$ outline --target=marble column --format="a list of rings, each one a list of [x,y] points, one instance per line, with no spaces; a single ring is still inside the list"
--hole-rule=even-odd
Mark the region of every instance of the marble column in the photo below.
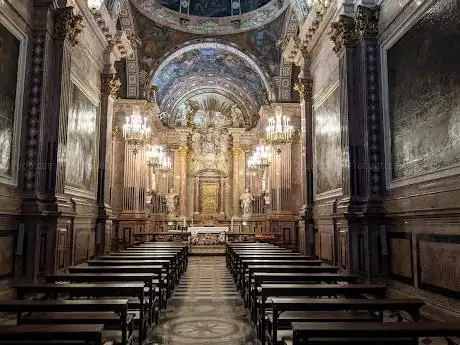
[[[302,58],[300,66],[299,82],[299,86],[298,90],[301,103],[301,133],[303,133],[303,137],[301,141],[303,145],[303,155],[302,159],[304,175],[303,178],[304,205],[300,215],[304,218],[305,237],[305,247],[307,255],[315,255],[313,207],[314,205],[314,158],[313,149],[314,145],[313,116],[313,80],[310,72],[311,64],[311,59],[309,55],[306,51],[302,51]]]
[[[106,52],[109,56],[109,60],[104,69],[104,72],[101,76],[101,112],[99,130],[99,156],[97,201],[98,205],[98,215],[96,229],[96,255],[104,255],[109,253],[112,235],[112,218],[111,220],[112,211],[110,203],[109,194],[112,172],[111,173],[112,161],[112,134],[113,112],[113,102],[117,96],[119,87],[121,86],[120,80],[116,76],[114,67],[110,57],[113,46],[109,45]]]
[[[232,188],[233,196],[232,200],[233,200],[232,216],[237,217],[241,215],[240,200],[239,198],[245,187],[244,185],[245,171],[245,153],[244,149],[239,146],[235,146],[240,144],[238,139],[234,145],[232,150],[233,160],[233,184]]]
[[[24,227],[27,239],[26,248],[28,261],[24,275],[28,278],[36,278],[39,272],[54,272],[58,264],[55,254],[60,214],[69,212],[69,204],[64,196],[65,163],[65,150],[67,135],[67,118],[71,97],[71,82],[70,78],[71,62],[71,48],[79,42],[77,38],[82,28],[82,17],[74,14],[73,7],[56,7],[52,1],[34,2],[34,15],[36,19],[33,23],[31,38],[32,42],[29,91],[29,107],[25,123],[25,155],[23,177],[23,210]],[[64,260],[69,260],[69,255]]]
[[[381,139],[381,121],[379,101],[379,78],[377,36],[378,10],[359,6],[355,17],[341,15],[338,22],[333,23],[331,39],[334,43],[334,51],[338,54],[341,86],[341,119],[343,163],[343,179],[342,183],[343,197],[337,204],[336,213],[344,216],[336,221],[341,234],[338,245],[346,262],[338,263],[353,272],[364,275],[369,278],[385,273],[379,271],[383,264],[377,242],[387,240],[380,235],[382,206],[381,198],[383,186],[383,155],[380,143]]]
[[[185,144],[185,146],[182,146],[175,151],[175,158],[178,162],[177,166],[178,170],[175,174],[179,174],[179,190],[177,191],[179,194],[179,215],[184,217],[188,217],[187,206],[187,194],[188,166],[187,161],[188,163],[188,152],[189,150],[187,146],[187,136],[185,139],[185,143],[181,141],[181,144]]]

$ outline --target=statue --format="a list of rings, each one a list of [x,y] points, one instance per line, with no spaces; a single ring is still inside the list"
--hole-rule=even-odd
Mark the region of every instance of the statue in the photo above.
[[[245,192],[240,195],[240,203],[243,216],[246,216],[251,214],[251,207],[254,200],[253,195],[250,193],[249,188],[245,188]]]
[[[243,114],[236,104],[235,104],[231,107],[231,111],[230,113],[232,120],[232,127],[238,128],[242,126],[241,121],[243,117]]]
[[[271,204],[271,196],[269,191],[265,191],[263,195],[264,199],[265,206],[266,204],[267,206]]]
[[[149,205],[152,203],[153,191],[151,189],[147,189],[145,193],[145,203]]]
[[[178,199],[179,197],[177,193],[175,193],[173,188],[171,188],[169,192],[165,196],[167,211],[168,216],[176,216],[176,208],[178,204]]]

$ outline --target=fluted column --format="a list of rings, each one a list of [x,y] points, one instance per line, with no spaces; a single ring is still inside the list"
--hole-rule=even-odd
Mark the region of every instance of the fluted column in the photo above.
[[[232,216],[241,216],[240,202],[239,198],[245,187],[244,185],[245,165],[244,159],[245,157],[245,151],[240,147],[235,145],[235,140],[234,142],[234,146],[232,150],[233,162],[233,184],[232,188],[233,192],[233,201]],[[239,145],[239,141],[237,141],[236,145]]]
[[[179,212],[180,216],[188,217],[187,210],[187,191],[188,169],[188,151],[189,151],[187,146],[182,146],[175,151],[175,157],[178,162],[178,172],[175,174],[180,174],[179,179],[179,188],[178,192],[180,196],[179,199]]]

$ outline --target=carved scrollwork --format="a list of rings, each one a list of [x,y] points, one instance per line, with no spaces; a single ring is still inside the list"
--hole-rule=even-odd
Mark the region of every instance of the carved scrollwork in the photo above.
[[[357,43],[359,36],[355,19],[351,17],[345,15],[340,15],[339,21],[331,23],[331,31],[329,32],[330,38],[334,45],[333,51],[337,54],[340,54],[343,50],[345,46],[350,45],[354,45]]]
[[[83,17],[80,15],[75,15],[73,12],[73,7],[69,6],[69,7],[62,8],[57,10],[55,20],[54,34],[56,39],[60,40],[64,40],[67,38],[72,46],[78,45],[78,36],[84,28],[83,21]]]
[[[113,98],[116,99],[118,95],[118,92],[121,86],[121,82],[119,78],[117,78],[115,74],[110,76],[110,74],[108,75],[103,75],[102,80],[101,90],[102,94],[109,95]]]
[[[358,6],[356,18],[356,24],[358,32],[364,37],[373,37],[377,36],[378,32],[379,11],[379,7],[375,7],[371,8],[363,6]]]

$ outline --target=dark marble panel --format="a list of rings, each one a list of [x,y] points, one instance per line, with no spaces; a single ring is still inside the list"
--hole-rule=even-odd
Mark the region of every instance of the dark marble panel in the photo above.
[[[323,103],[314,109],[315,127],[315,146],[316,178],[317,194],[340,188],[342,183],[342,158],[340,124],[340,95],[339,88],[336,88]]]
[[[18,63],[20,48],[20,41],[2,25],[0,23],[0,113],[0,174],[7,175],[11,175],[11,161],[13,137],[14,119],[16,96],[16,91],[18,68]]]
[[[459,66],[460,46],[460,31],[457,26],[460,21],[460,3],[456,0],[438,0],[420,19],[388,52],[389,110],[391,130],[393,173],[393,179],[414,176],[429,171],[447,167],[460,162],[460,70]]]
[[[15,240],[12,232],[8,231],[0,231],[0,278],[11,276],[13,273],[14,257],[14,246]]]
[[[97,166],[96,165],[98,133],[97,132],[97,121],[99,112],[99,108],[91,102],[85,94],[73,83],[72,98],[72,103],[69,111],[67,132],[66,159],[66,169],[65,180],[67,185],[88,191],[95,191]]]

